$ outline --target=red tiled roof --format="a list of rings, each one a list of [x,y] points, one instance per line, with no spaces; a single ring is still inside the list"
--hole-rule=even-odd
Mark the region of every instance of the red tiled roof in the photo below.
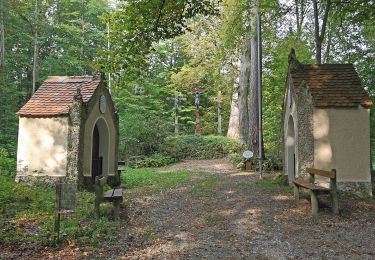
[[[73,99],[79,88],[81,93],[83,102],[87,103],[99,85],[100,81],[99,80],[95,80],[90,76],[76,76],[72,77],[66,76],[49,76],[46,81],[42,84],[27,103],[19,110],[18,114],[21,116],[55,116],[68,115],[71,104],[72,106]]]
[[[372,102],[368,95],[362,86],[360,79],[352,64],[331,64],[309,65],[303,65],[301,64],[297,70],[295,70],[291,73],[294,87],[299,88],[304,81],[309,89],[316,107],[356,107],[359,105],[368,108],[372,106]]]

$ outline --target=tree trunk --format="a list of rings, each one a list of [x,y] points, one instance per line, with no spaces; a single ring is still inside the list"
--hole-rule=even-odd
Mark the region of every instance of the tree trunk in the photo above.
[[[231,108],[229,122],[227,134],[227,137],[239,139],[240,135],[239,129],[239,116],[238,97],[238,86],[239,85],[235,84],[234,91],[232,95],[231,106]]]
[[[258,34],[257,36],[258,29],[257,18],[259,10],[258,3],[255,4],[252,10],[252,15],[251,26],[253,29],[253,35],[251,39],[251,64],[250,87],[250,96],[249,119],[249,139],[248,146],[249,150],[253,151],[255,156],[259,158],[259,132],[260,128],[259,121],[259,83],[258,70],[259,65],[258,58]],[[264,149],[261,150],[264,151]]]
[[[305,1],[303,0],[295,0],[295,11],[297,30],[297,37],[300,38],[302,33],[302,28],[305,16],[305,9],[306,11],[305,5]]]
[[[247,145],[248,143],[249,116],[248,111],[248,95],[249,87],[250,67],[251,59],[250,61],[251,47],[251,40],[249,39],[245,41],[245,45],[242,52],[241,56],[240,65],[239,86],[238,91],[238,99],[239,121],[240,145]]]
[[[4,7],[3,0],[0,0],[0,38],[0,68],[3,68],[5,65],[5,31],[4,26],[5,28],[4,21]]]
[[[34,47],[33,56],[33,62],[32,81],[32,95],[36,90],[37,70],[37,66],[38,46],[38,30],[37,26],[38,20],[38,0],[36,0],[35,3],[35,13],[33,29],[33,43]]]
[[[325,57],[324,61],[325,63],[329,63],[330,59],[330,53],[332,41],[332,28],[329,28],[327,35],[327,42],[326,46]]]
[[[317,65],[322,63],[322,44],[324,40],[325,33],[327,25],[327,22],[331,4],[331,0],[326,0],[326,5],[324,11],[322,25],[320,30],[319,19],[319,12],[318,7],[317,0],[313,0],[314,17],[315,35],[316,52],[315,57]]]
[[[84,18],[85,12],[85,0],[81,0],[81,12],[80,16],[81,20],[81,37],[82,39],[80,51],[80,59],[83,60],[84,60],[84,44],[86,40],[85,33],[85,16]],[[81,72],[84,73],[84,70],[83,72],[82,67],[79,68],[81,68]]]

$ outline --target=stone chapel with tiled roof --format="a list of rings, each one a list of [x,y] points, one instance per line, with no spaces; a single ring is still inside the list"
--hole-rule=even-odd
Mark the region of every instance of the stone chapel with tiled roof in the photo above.
[[[49,76],[31,98],[19,111],[19,127],[17,157],[17,181],[32,181],[36,179],[41,179],[46,183],[54,184],[58,178],[68,182],[75,182],[81,186],[91,185],[96,175],[107,175],[116,180],[117,171],[119,131],[118,124],[118,115],[113,103],[109,92],[104,82],[97,80],[90,76]]]
[[[296,57],[293,49],[289,56],[289,66],[285,89],[282,120],[284,155],[284,172],[290,183],[294,178],[305,176],[305,168],[310,167],[326,170],[336,169],[338,188],[344,190],[359,190],[371,193],[370,152],[370,110],[372,102],[362,85],[358,75],[352,64],[301,64]]]

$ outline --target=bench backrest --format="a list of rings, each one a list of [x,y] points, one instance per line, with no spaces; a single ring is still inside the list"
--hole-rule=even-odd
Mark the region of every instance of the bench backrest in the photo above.
[[[327,171],[318,169],[310,168],[306,168],[306,172],[313,175],[317,175],[325,177],[332,179],[336,179],[336,170],[334,169],[330,170],[332,171]]]

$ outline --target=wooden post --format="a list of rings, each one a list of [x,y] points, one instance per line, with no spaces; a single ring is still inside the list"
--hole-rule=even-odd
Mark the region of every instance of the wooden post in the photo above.
[[[174,122],[175,129],[174,131],[175,135],[178,135],[178,125],[179,109],[179,105],[180,101],[186,101],[186,98],[182,97],[179,96],[180,93],[177,91],[175,91],[175,97],[173,98],[167,97],[167,100],[171,100],[172,99],[174,100],[175,116],[175,124]]]
[[[61,185],[60,180],[56,185],[56,194],[55,207],[54,226],[54,231],[56,235],[56,243],[60,242],[59,241],[60,235],[59,237],[60,231],[60,222],[61,218],[60,211],[60,205],[61,189]]]
[[[95,188],[95,214],[98,219],[100,216],[100,204],[102,200],[103,192],[103,186],[101,185],[101,181],[99,176],[96,176],[95,179],[94,190]]]
[[[219,136],[222,135],[222,115],[221,117],[222,111],[222,102],[223,104],[221,97],[221,91],[218,91],[218,95],[217,95],[216,99],[214,99],[218,104],[218,113],[217,111],[218,115],[218,134]]]
[[[337,193],[337,184],[336,179],[337,179],[336,170],[334,169],[332,169],[332,173],[334,173],[335,177],[335,178],[331,178],[330,181],[331,196],[332,204],[332,209],[335,214],[339,214],[338,198]]]
[[[310,190],[311,200],[311,208],[313,217],[317,217],[318,213],[318,200],[317,195],[314,191]]]
[[[298,202],[299,198],[299,187],[295,184],[293,184],[294,190],[294,196],[295,200],[297,200]]]
[[[207,89],[199,88],[195,88],[194,87],[193,92],[195,96],[196,115],[196,122],[195,135],[199,135],[198,136],[201,134],[200,121],[200,113],[199,109],[200,101],[200,97],[201,93],[203,93],[207,91]]]
[[[113,204],[114,209],[113,209],[114,211],[114,215],[113,213],[114,219],[114,220],[118,220],[119,218],[120,207],[121,201],[120,199],[114,199]]]

